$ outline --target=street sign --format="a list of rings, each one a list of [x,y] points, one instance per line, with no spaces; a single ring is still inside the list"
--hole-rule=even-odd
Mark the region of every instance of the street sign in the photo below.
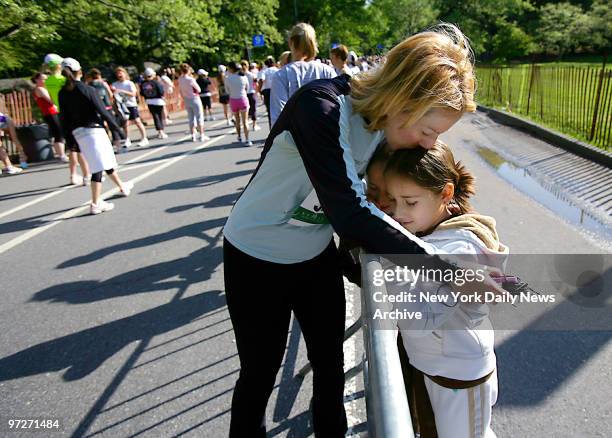
[[[252,43],[253,47],[263,47],[265,46],[265,42],[264,35],[254,35],[252,39]]]
[[[333,49],[339,46],[340,44],[337,42],[332,42],[331,47],[331,49]]]
[[[377,47],[377,49],[382,50],[384,48],[383,44],[378,44]]]

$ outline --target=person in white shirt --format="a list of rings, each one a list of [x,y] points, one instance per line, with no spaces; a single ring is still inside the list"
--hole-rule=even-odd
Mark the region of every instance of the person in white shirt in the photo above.
[[[228,69],[230,73],[225,79],[225,88],[229,96],[229,105],[234,117],[234,121],[238,137],[238,142],[242,143],[241,128],[241,123],[245,136],[245,140],[244,144],[248,146],[253,145],[249,138],[249,132],[247,124],[247,112],[249,108],[249,103],[247,93],[249,88],[248,79],[246,74],[238,63],[233,61],[228,64]]]
[[[118,80],[113,83],[111,87],[113,92],[119,94],[122,98],[129,112],[129,117],[124,126],[126,138],[124,145],[125,148],[131,146],[131,141],[129,137],[129,125],[133,123],[136,125],[141,135],[141,140],[138,144],[138,146],[147,146],[149,143],[144,125],[141,120],[139,115],[137,98],[138,90],[135,85],[130,79],[126,69],[122,67],[116,67],[115,73]]]
[[[199,128],[200,134],[200,141],[206,141],[210,139],[205,133],[204,122],[204,113],[202,103],[200,99],[200,95],[201,89],[192,74],[193,70],[189,64],[184,63],[180,65],[181,76],[178,81],[179,91],[184,101],[187,112],[190,132],[192,137],[192,141],[197,141],[197,128]]]
[[[249,103],[248,115],[252,122],[252,130],[256,131],[260,129],[256,122],[257,119],[256,114],[256,91],[255,87],[256,83],[256,75],[250,71],[248,62],[244,59],[241,63],[242,70],[245,74],[247,78],[248,82],[247,98]]]
[[[275,74],[279,69],[276,65],[276,62],[272,56],[268,56],[264,63],[266,67],[259,72],[258,77],[258,88],[260,93],[263,97],[264,102],[267,112],[270,129],[271,127],[270,99],[271,86],[273,78]]]
[[[160,76],[161,82],[163,86],[164,90],[164,95],[168,100],[174,93],[174,84],[172,79],[166,74],[166,70],[164,70]],[[164,118],[164,124],[167,125],[172,124],[172,121],[166,107],[164,106],[163,116]]]
[[[316,79],[327,78],[335,78],[337,75],[333,68],[320,62],[315,61],[315,57],[318,52],[315,29],[310,25],[305,23],[299,23],[293,27],[290,33],[288,42],[291,53],[292,62],[286,65],[276,73],[272,84],[271,99],[271,117],[272,125],[276,121],[289,98],[302,86]]]

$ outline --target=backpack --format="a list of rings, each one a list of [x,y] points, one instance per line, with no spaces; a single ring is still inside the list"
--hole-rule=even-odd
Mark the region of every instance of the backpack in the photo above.
[[[161,97],[160,93],[159,92],[158,86],[155,82],[151,81],[146,81],[141,84],[141,93],[145,98],[146,99],[152,99]]]

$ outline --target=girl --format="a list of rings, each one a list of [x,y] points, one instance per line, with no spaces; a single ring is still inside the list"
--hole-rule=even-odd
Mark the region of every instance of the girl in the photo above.
[[[241,124],[245,135],[245,140],[244,144],[251,147],[253,144],[249,139],[249,132],[247,124],[247,112],[249,108],[249,103],[247,95],[249,88],[249,79],[238,63],[233,61],[228,64],[230,75],[225,78],[225,88],[230,97],[229,104],[234,117],[234,121],[238,138],[238,142],[242,143],[241,128]]]
[[[490,427],[492,406],[497,398],[496,358],[493,349],[493,332],[486,304],[469,304],[459,303],[431,304],[417,299],[417,303],[395,304],[396,308],[422,311],[423,320],[398,320],[402,340],[411,365],[415,368],[413,386],[417,388],[424,383],[426,393],[417,391],[412,403],[417,412],[417,418],[425,417],[428,407],[428,397],[434,414],[437,433],[440,438],[496,437]],[[455,162],[452,152],[444,143],[438,140],[430,150],[420,148],[397,151],[390,158],[385,167],[384,180],[390,198],[392,217],[407,230],[434,246],[440,253],[466,255],[475,262],[502,269],[509,249],[499,241],[494,219],[472,212],[468,199],[474,194],[474,178],[459,162]],[[409,290],[407,283],[392,283],[386,288],[389,295]],[[438,289],[418,282],[413,292]]]
[[[164,109],[165,105],[163,84],[157,79],[155,71],[151,68],[146,68],[144,71],[144,80],[140,85],[141,95],[145,97],[145,101],[152,116],[154,121],[155,127],[158,133],[157,138],[160,139],[165,139],[169,136],[164,131]]]
[[[120,190],[122,196],[129,196],[133,186],[131,182],[123,183],[115,169],[117,165],[112,146],[102,124],[102,120],[106,121],[111,129],[120,130],[114,118],[108,113],[94,88],[83,84],[80,80],[82,76],[80,63],[72,58],[65,58],[62,62],[62,74],[66,79],[64,87],[60,90],[59,101],[62,109],[60,117],[63,130],[66,134],[73,136],[89,165],[92,172],[91,181],[91,189],[92,199],[89,213],[93,215],[112,210],[114,205],[101,199],[102,172],[105,171]]]
[[[252,131],[257,131],[261,128],[256,123],[257,119],[256,114],[256,91],[255,86],[256,76],[249,67],[249,63],[244,59],[241,63],[242,70],[247,78],[248,84],[247,97],[249,105],[248,115],[252,122]]]
[[[199,69],[197,73],[198,73],[198,77],[196,81],[200,87],[201,91],[200,94],[200,98],[204,111],[204,115],[205,121],[209,120],[214,122],[215,118],[212,113],[212,93],[210,89],[212,83],[208,76],[208,72],[203,69]]]

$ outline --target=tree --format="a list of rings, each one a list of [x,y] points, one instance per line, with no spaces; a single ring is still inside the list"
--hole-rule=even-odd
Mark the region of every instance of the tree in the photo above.
[[[36,1],[0,0],[0,9],[3,13],[0,17],[0,59],[0,72],[18,69],[24,65],[32,62],[39,57],[35,49],[42,43],[54,40],[59,37],[55,30],[55,26],[48,21],[48,16]]]
[[[595,0],[592,5],[588,14],[590,18],[592,32],[591,33],[593,46],[607,54],[612,47],[612,0]]]
[[[591,31],[592,25],[590,17],[584,13],[581,7],[565,2],[556,4],[548,3],[541,7],[538,34],[538,41],[543,52],[561,57],[565,54],[588,47],[592,40]]]

